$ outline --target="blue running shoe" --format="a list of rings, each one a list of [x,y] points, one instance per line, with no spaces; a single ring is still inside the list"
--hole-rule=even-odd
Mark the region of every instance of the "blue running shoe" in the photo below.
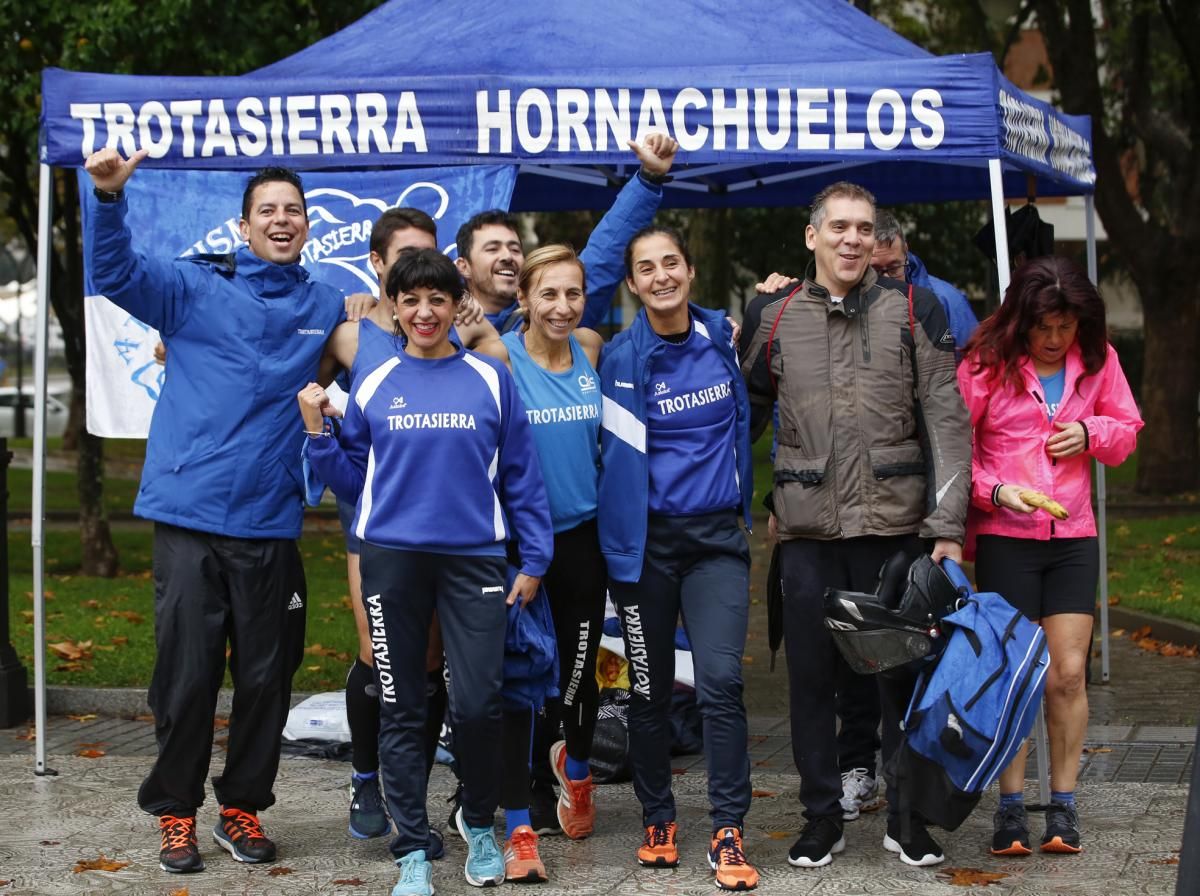
[[[391,896],[433,896],[435,891],[432,882],[432,867],[423,850],[416,850],[397,860],[396,864],[401,869],[401,875],[399,880],[392,890]]]
[[[349,832],[355,839],[370,839],[388,834],[392,826],[386,812],[380,786],[378,774],[366,778],[352,777],[352,799],[349,810]]]
[[[465,878],[470,885],[480,887],[499,885],[504,879],[505,869],[503,857],[496,841],[493,826],[474,828],[466,825],[461,807],[455,815],[455,822],[458,831],[468,846],[468,854],[464,868]]]

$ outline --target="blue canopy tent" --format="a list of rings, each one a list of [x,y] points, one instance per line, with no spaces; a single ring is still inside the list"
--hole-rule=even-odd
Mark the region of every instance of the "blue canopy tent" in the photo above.
[[[179,78],[44,71],[40,152],[38,422],[35,428],[34,543],[37,724],[44,729],[42,617],[45,346],[50,238],[50,166],[78,167],[95,148],[149,149],[145,167],[234,170],[281,164],[300,169],[351,169],[508,163],[519,167],[513,210],[606,207],[631,171],[625,140],[667,130],[682,144],[674,179],[665,190],[665,205],[681,207],[803,205],[825,184],[849,178],[870,188],[884,203],[990,197],[995,214],[1001,293],[1007,285],[1008,257],[1003,211],[1004,196],[1025,196],[1030,175],[1040,195],[1085,195],[1091,234],[1093,180],[1089,119],[1063,115],[1004,80],[988,54],[933,57],[841,0],[745,0],[734,10],[718,0],[663,0],[652,7],[630,0],[593,4],[522,0],[485,11],[469,0],[449,0],[436,4],[391,0],[350,27],[280,62],[241,77]],[[1089,267],[1095,278],[1094,240],[1089,239]],[[39,739],[38,769],[45,767]]]

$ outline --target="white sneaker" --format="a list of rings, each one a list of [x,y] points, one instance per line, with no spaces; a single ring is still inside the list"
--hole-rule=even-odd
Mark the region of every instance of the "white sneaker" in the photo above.
[[[855,768],[842,773],[843,795],[839,802],[843,811],[843,820],[850,821],[858,818],[861,811],[877,808],[879,804],[878,789],[878,781],[864,768]]]

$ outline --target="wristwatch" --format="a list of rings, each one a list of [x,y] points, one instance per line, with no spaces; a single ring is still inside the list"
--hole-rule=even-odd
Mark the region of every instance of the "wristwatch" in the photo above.
[[[99,202],[108,204],[120,202],[123,197],[123,191],[112,192],[103,190],[94,186],[93,191],[94,195]]]

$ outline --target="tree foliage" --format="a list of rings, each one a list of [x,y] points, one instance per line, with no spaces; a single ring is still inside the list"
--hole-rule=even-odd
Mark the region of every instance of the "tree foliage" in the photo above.
[[[360,1],[283,3],[274,0],[235,6],[210,0],[113,0],[100,4],[76,4],[37,0],[0,0],[0,20],[6,24],[4,50],[0,59],[0,201],[0,211],[34,257],[37,251],[37,138],[42,68],[53,66],[86,71],[170,75],[235,75],[258,68],[300,49],[356,20],[377,3]],[[67,366],[73,383],[71,423],[66,443],[77,447],[81,536],[85,574],[115,575],[118,560],[100,499],[103,474],[102,440],[88,435],[83,425],[84,389],[84,340],[78,199],[73,172],[57,171],[54,180],[54,244],[51,255],[51,303],[63,329]]]

